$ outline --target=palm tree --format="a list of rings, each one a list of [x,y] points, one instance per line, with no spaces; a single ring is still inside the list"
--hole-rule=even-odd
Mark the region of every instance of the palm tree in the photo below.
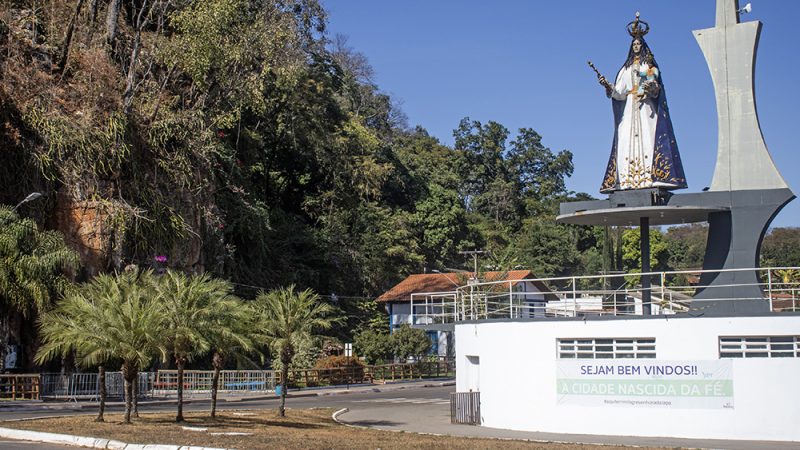
[[[288,370],[300,342],[311,339],[318,331],[330,329],[333,324],[341,322],[342,317],[330,318],[335,310],[330,305],[320,302],[319,296],[309,289],[299,292],[295,292],[295,286],[291,285],[287,288],[282,288],[258,295],[255,301],[263,333],[270,344],[271,351],[277,355],[281,363],[281,400],[279,411],[280,417],[285,417],[285,402],[288,378]]]
[[[72,349],[76,350],[80,361],[86,365],[100,364],[104,375],[104,363],[113,358],[121,360],[125,395],[125,408],[124,423],[130,423],[134,392],[133,385],[137,379],[139,370],[145,367],[160,350],[157,339],[164,320],[159,307],[151,299],[152,271],[131,270],[117,275],[101,274],[65,300],[60,307],[41,321],[41,328],[45,341],[36,359],[43,361]],[[102,379],[100,383],[102,390],[105,384]]]
[[[104,414],[106,399],[105,372],[105,366],[114,356],[107,341],[108,335],[105,330],[99,328],[105,323],[97,317],[103,314],[102,307],[97,301],[92,299],[98,298],[89,292],[94,285],[87,285],[79,292],[64,299],[55,310],[45,314],[39,319],[39,327],[43,342],[38,351],[34,361],[38,364],[42,364],[56,357],[66,357],[70,352],[75,352],[78,364],[85,367],[98,365],[99,406],[96,422],[104,422]]]
[[[47,310],[55,299],[67,291],[71,284],[67,274],[76,270],[79,264],[78,255],[67,247],[60,232],[52,231],[39,231],[35,222],[30,219],[22,219],[10,207],[0,206],[0,340],[0,364],[5,361],[6,344],[12,331],[8,325],[10,316],[17,314],[25,318],[41,313]]]
[[[229,282],[213,278],[206,274],[188,276],[179,272],[169,271],[160,278],[156,286],[156,299],[163,311],[165,319],[162,335],[166,346],[165,350],[171,354],[177,366],[177,386],[178,404],[176,422],[183,422],[183,392],[185,364],[195,357],[205,354],[213,347],[219,352],[224,352],[226,347],[251,349],[252,342],[239,330],[234,322],[243,318],[241,305],[231,294],[232,288]],[[218,385],[218,371],[215,381]]]
[[[254,353],[258,356],[262,356],[255,348],[254,343],[263,341],[253,320],[253,310],[234,297],[228,297],[220,301],[214,326],[212,326],[210,339],[213,350],[212,364],[214,372],[212,380],[211,403],[210,417],[216,417],[217,395],[219,387],[220,373],[227,359],[232,356],[240,360],[247,359],[248,355]]]

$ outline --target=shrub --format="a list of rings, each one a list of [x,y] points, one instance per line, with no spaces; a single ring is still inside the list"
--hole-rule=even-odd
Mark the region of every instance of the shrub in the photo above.
[[[363,381],[364,377],[364,364],[357,357],[335,356],[329,356],[318,359],[315,365],[315,369],[320,369],[320,381],[326,381],[330,384],[342,384],[349,381],[350,383]]]

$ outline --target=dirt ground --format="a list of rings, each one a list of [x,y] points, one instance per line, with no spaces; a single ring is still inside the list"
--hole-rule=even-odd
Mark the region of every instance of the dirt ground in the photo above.
[[[570,444],[544,443],[424,435],[354,428],[338,424],[331,417],[333,409],[309,409],[299,410],[289,409],[285,418],[280,418],[275,410],[241,411],[224,411],[214,420],[210,419],[207,413],[186,413],[186,423],[178,424],[174,422],[174,413],[144,414],[131,425],[122,424],[122,416],[118,414],[107,414],[105,423],[94,422],[95,416],[89,415],[0,423],[4,427],[113,439],[129,443],[149,444],[197,445],[245,450],[254,449],[492,449],[536,449],[559,450],[592,449],[599,448],[610,449],[615,447]],[[216,433],[244,433],[235,435],[225,435]]]

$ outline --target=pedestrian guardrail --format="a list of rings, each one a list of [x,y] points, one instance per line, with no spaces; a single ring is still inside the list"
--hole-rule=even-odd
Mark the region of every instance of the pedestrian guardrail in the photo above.
[[[40,375],[41,391],[41,397],[46,398],[74,401],[81,400],[97,400],[99,396],[99,376],[95,371],[88,373],[72,373],[68,374],[54,373],[44,373]],[[122,398],[124,394],[124,380],[121,372],[105,372],[106,394],[108,398]],[[152,381],[154,374],[147,372],[139,372],[138,381],[136,388],[138,397],[145,398],[153,395]]]
[[[409,363],[312,369],[290,370],[288,384],[292,387],[310,387],[349,384],[376,383],[437,377],[451,377],[455,375],[455,362],[451,359],[429,361],[425,360]],[[5,375],[0,378],[0,392],[13,392],[16,398],[23,398],[23,394],[30,396],[34,391],[36,397],[74,401],[83,400],[99,400],[99,379],[97,373],[44,373],[35,375]],[[279,370],[222,370],[220,374],[217,392],[231,394],[263,393],[274,392],[281,382]],[[178,378],[177,370],[161,370],[156,372],[142,372],[138,373],[137,394],[140,398],[177,396]],[[183,381],[184,395],[188,397],[205,397],[211,395],[214,370],[185,370]],[[107,398],[124,398],[124,381],[121,372],[106,372],[105,378]],[[24,377],[36,377],[34,381]]]
[[[263,392],[274,392],[276,384],[276,372],[271,370],[222,370],[219,376],[218,391],[228,393]],[[210,395],[212,387],[214,370],[185,370],[183,382],[184,396]],[[153,392],[157,395],[168,395],[177,394],[178,380],[177,370],[160,370],[154,374]]]

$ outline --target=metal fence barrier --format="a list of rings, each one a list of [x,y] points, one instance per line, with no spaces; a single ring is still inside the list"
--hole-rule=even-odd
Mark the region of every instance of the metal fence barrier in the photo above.
[[[461,392],[451,393],[450,397],[451,415],[451,423],[456,424],[481,425],[480,402],[480,392],[471,392]]]
[[[64,399],[72,401],[83,400],[97,400],[99,396],[99,378],[98,373],[73,373],[69,374],[53,373],[41,373],[41,398]],[[106,392],[108,398],[122,398],[124,394],[124,380],[121,372],[106,372]],[[153,395],[153,373],[141,372],[138,375],[138,396],[142,399]]]
[[[431,361],[425,360],[411,363],[320,369],[290,370],[289,387],[308,387],[340,384],[377,383],[401,380],[455,376],[455,361],[450,359]],[[83,400],[97,400],[99,396],[99,379],[97,373],[44,373],[36,376],[36,397],[74,401]],[[219,393],[237,394],[273,392],[280,381],[279,371],[271,370],[222,370],[220,374],[218,389]],[[138,394],[140,398],[177,396],[177,370],[161,370],[157,372],[139,372],[138,377]],[[213,379],[213,370],[185,370],[183,383],[184,395],[188,397],[210,397]],[[121,372],[106,372],[106,387],[107,399],[121,399],[124,395],[124,381]],[[18,397],[23,391],[19,388],[9,387]],[[13,386],[23,386],[22,381],[17,380]],[[0,393],[3,389],[3,378],[0,378]],[[33,381],[25,381],[30,385]]]
[[[238,371],[234,370],[222,370],[220,376],[218,388],[219,392],[232,393],[243,392],[271,392],[275,390],[276,380],[275,371],[253,370]],[[185,370],[183,383],[184,395],[188,396],[205,395],[210,395],[213,381],[213,371],[201,370]],[[178,381],[177,370],[162,370],[155,373],[153,385],[153,392],[157,395],[170,395],[177,394]]]

